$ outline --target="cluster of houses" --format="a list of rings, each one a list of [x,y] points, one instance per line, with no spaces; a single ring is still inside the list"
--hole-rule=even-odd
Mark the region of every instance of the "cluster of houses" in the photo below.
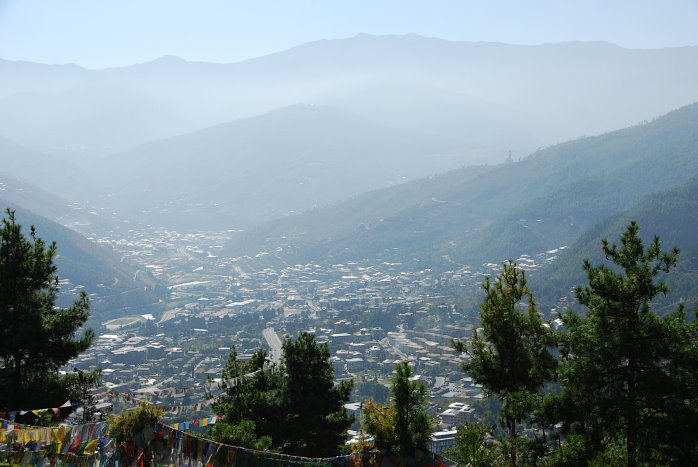
[[[266,328],[282,337],[294,337],[300,331],[313,332],[319,342],[328,343],[336,378],[361,378],[367,375],[388,385],[396,363],[408,360],[413,367],[415,376],[429,387],[432,413],[440,420],[439,430],[434,436],[433,451],[438,452],[454,443],[455,427],[477,418],[476,403],[482,396],[482,388],[460,370],[467,356],[456,353],[451,340],[468,340],[472,334],[475,313],[465,315],[452,297],[439,295],[444,287],[464,287],[480,284],[485,274],[497,274],[500,265],[488,264],[476,269],[465,266],[439,274],[429,269],[389,262],[288,265],[279,260],[271,251],[253,257],[230,258],[221,253],[230,234],[222,233],[182,234],[170,231],[152,229],[147,232],[130,231],[127,238],[102,239],[126,260],[168,284],[170,296],[161,313],[105,322],[95,343],[88,351],[70,363],[69,367],[85,369],[101,368],[104,389],[129,394],[161,394],[160,403],[194,405],[204,397],[204,391],[161,391],[165,388],[201,388],[220,376],[233,344],[242,359],[261,347],[273,350],[263,333]],[[526,269],[534,269],[556,253],[551,251],[534,258],[524,256],[518,260]]]

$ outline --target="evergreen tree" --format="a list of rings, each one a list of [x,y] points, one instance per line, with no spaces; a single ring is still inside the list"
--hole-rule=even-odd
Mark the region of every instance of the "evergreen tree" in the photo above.
[[[575,289],[577,300],[589,310],[585,317],[571,312],[563,317],[568,332],[563,335],[562,360],[559,371],[562,394],[549,396],[548,405],[564,423],[562,432],[567,435],[569,445],[578,449],[567,449],[559,461],[582,465],[594,458],[605,459],[607,454],[621,447],[628,466],[634,466],[638,463],[692,465],[698,464],[698,444],[695,440],[695,425],[698,414],[698,325],[695,319],[687,324],[683,308],[662,319],[650,310],[650,303],[658,294],[667,294],[667,285],[658,278],[676,264],[678,249],[665,253],[657,236],[646,250],[638,233],[639,227],[633,222],[627,228],[618,245],[603,241],[603,252],[613,265],[592,266],[587,260],[583,265],[590,285]]]
[[[343,381],[334,386],[334,371],[330,359],[331,355],[327,344],[318,344],[313,334],[301,332],[296,340],[286,339],[283,344],[283,362],[285,374],[284,389],[284,403],[286,416],[283,425],[285,432],[285,440],[284,451],[292,454],[311,457],[322,457],[336,455],[346,439],[347,431],[353,422],[353,416],[348,416],[344,404],[348,402],[353,385],[351,381]]]
[[[91,372],[85,372],[82,370],[75,370],[74,372],[66,374],[62,381],[63,385],[67,390],[69,400],[80,402],[82,410],[81,422],[83,424],[96,422],[98,413],[96,407],[96,399],[92,392],[93,388],[98,387],[100,383],[101,375],[101,369],[97,369]]]
[[[29,240],[21,233],[21,226],[15,222],[14,212],[8,209],[0,227],[0,343],[0,407],[20,409],[57,406],[65,401],[67,389],[58,376],[58,369],[81,352],[87,349],[95,337],[90,329],[78,338],[77,331],[86,321],[89,315],[89,302],[87,294],[83,292],[70,308],[57,308],[55,304],[59,291],[58,280],[53,260],[57,252],[55,242],[47,246],[37,235],[32,225]]]
[[[344,404],[348,401],[352,386],[351,381],[334,386],[334,373],[327,344],[318,344],[313,334],[301,333],[296,340],[286,339],[283,344],[283,361],[279,367],[269,364],[265,350],[256,352],[248,363],[239,360],[234,346],[222,375],[225,393],[214,403],[214,410],[225,418],[212,427],[212,437],[220,442],[257,449],[277,449],[289,454],[311,457],[325,457],[337,455],[346,438],[346,433],[354,418],[348,416]]]
[[[487,437],[490,427],[472,422],[466,422],[465,424],[458,426],[455,440],[457,444],[456,448],[447,450],[445,454],[449,459],[458,462],[459,465],[468,465],[474,467],[486,467],[505,464],[503,458],[497,447],[499,443],[488,442]]]
[[[378,404],[370,400],[364,408],[362,423],[367,432],[373,435],[375,439],[376,448],[382,450],[391,450],[407,456],[414,456],[417,450],[427,451],[436,420],[427,413],[427,404],[428,390],[425,384],[418,381],[410,381],[412,371],[408,361],[404,361],[395,367],[395,374],[392,380],[391,389],[391,404]]]
[[[512,261],[503,263],[503,271],[494,283],[487,277],[483,287],[485,297],[481,307],[480,320],[483,328],[482,333],[474,332],[469,348],[464,342],[453,342],[455,349],[469,354],[471,359],[462,366],[463,371],[471,375],[476,383],[483,385],[486,395],[496,395],[503,403],[501,415],[507,426],[509,438],[513,439],[517,437],[516,424],[533,411],[536,400],[536,395],[546,381],[551,379],[556,361],[547,348],[556,344],[554,334],[544,325],[527,284],[525,273]]]
[[[234,344],[222,375],[222,386],[224,393],[213,405],[215,412],[225,417],[211,429],[211,435],[214,440],[227,444],[255,449],[269,449],[275,442],[281,444],[280,421],[282,410],[282,400],[279,391],[282,385],[282,376],[276,369],[268,364],[266,351],[256,351],[248,362],[240,360]]]
[[[409,381],[413,371],[406,360],[395,366],[396,373],[392,379],[391,394],[392,402],[395,409],[395,423],[398,451],[402,454],[413,456],[418,449],[426,452],[434,429],[434,420],[427,412],[428,389],[424,383],[417,381]]]

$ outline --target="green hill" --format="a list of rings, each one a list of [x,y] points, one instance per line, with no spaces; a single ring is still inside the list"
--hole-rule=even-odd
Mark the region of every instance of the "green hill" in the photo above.
[[[647,194],[669,188],[685,181],[698,171],[698,104],[692,104],[651,122],[595,137],[579,139],[539,151],[522,160],[493,167],[465,168],[392,188],[371,192],[358,198],[261,226],[233,239],[228,250],[234,254],[250,254],[281,246],[283,258],[295,262],[323,261],[331,258],[352,259],[383,257],[404,260],[420,258],[436,266],[447,258],[458,263],[473,264],[496,262],[525,253],[536,253],[571,242],[597,219],[629,208]]]
[[[638,156],[619,167],[578,180],[511,211],[473,238],[459,250],[453,253],[451,257],[478,263],[493,258],[515,258],[524,253],[531,255],[569,244],[600,218],[628,209],[643,199],[646,195],[679,185],[698,172],[698,134],[687,125],[682,133],[673,133],[672,138],[665,138],[663,134],[653,134],[655,138],[637,139],[637,143],[628,145],[627,150]],[[602,146],[600,152],[605,152]]]
[[[666,298],[661,298],[657,303],[660,309],[673,309],[680,302],[686,303],[691,311],[698,303],[698,214],[698,175],[681,186],[645,197],[642,201],[630,209],[600,220],[582,234],[570,247],[560,254],[554,264],[531,276],[531,285],[539,302],[550,305],[562,295],[570,291],[573,286],[586,284],[586,277],[582,268],[583,262],[587,258],[593,265],[605,261],[601,248],[601,239],[617,242],[621,234],[632,220],[636,221],[640,227],[640,233],[646,245],[658,234],[665,250],[678,246],[681,251],[677,268],[666,277],[670,292]]]
[[[4,204],[16,211],[16,220],[23,228],[24,235],[29,235],[29,226],[34,225],[38,236],[48,243],[55,242],[57,246],[57,256],[55,261],[59,278],[70,282],[61,284],[61,295],[57,304],[64,306],[72,302],[79,290],[85,290],[91,297],[91,315],[90,322],[97,323],[105,319],[113,318],[129,314],[150,312],[152,307],[167,290],[145,271],[138,271],[122,262],[108,250],[88,240],[81,235],[46,218],[17,206],[6,203]]]

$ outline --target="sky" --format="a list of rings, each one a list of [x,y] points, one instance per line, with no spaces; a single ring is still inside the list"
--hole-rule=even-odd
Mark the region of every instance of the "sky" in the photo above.
[[[491,41],[515,44],[537,44],[572,40],[587,41],[605,41],[629,48],[653,48],[698,45],[698,0],[586,0],[582,1],[470,0],[248,0],[0,0],[0,58],[45,63],[73,63],[93,69],[142,63],[166,55],[174,55],[187,60],[230,63],[273,53],[316,40],[352,37],[359,33],[380,34],[415,34],[457,41]]]

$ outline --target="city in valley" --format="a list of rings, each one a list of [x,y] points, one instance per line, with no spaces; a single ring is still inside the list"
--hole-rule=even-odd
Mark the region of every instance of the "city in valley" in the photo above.
[[[318,341],[328,343],[337,380],[353,379],[355,387],[348,410],[357,414],[354,428],[358,428],[363,400],[387,401],[394,365],[407,359],[414,368],[414,377],[428,384],[431,410],[441,423],[441,429],[448,430],[468,420],[478,420],[478,402],[484,398],[480,387],[459,368],[468,355],[455,352],[451,340],[468,340],[477,324],[478,303],[482,298],[479,286],[485,275],[496,275],[500,267],[493,262],[474,267],[463,266],[440,274],[421,264],[351,262],[332,264],[285,264],[277,254],[283,247],[251,257],[228,258],[222,254],[231,232],[207,232],[188,234],[146,227],[143,231],[129,230],[123,239],[118,236],[92,239],[111,248],[125,261],[168,285],[169,295],[151,313],[133,314],[103,322],[91,322],[98,338],[89,350],[68,364],[65,370],[102,368],[102,386],[97,406],[105,410],[126,408],[142,400],[167,408],[166,418],[173,423],[213,415],[210,396],[221,392],[217,385],[233,345],[243,360],[259,349],[266,349],[272,362],[281,361],[281,342],[285,337],[296,337],[301,330],[314,333]],[[555,259],[556,249],[532,257],[522,256],[517,260],[522,268],[533,270]],[[67,278],[63,278],[63,289],[80,289]]]

